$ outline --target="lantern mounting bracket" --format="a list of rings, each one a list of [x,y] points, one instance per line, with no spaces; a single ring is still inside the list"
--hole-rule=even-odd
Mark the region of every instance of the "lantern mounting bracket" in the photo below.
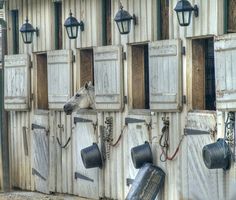
[[[35,31],[37,38],[39,35],[39,31],[38,27],[36,27]]]
[[[135,14],[134,13],[132,17],[134,25],[135,25],[139,24],[137,22],[137,18]]]
[[[197,17],[199,16],[199,9],[197,5],[194,5],[193,9],[194,13],[194,16]]]
[[[82,21],[80,21],[80,30],[83,31],[84,31],[84,22]]]

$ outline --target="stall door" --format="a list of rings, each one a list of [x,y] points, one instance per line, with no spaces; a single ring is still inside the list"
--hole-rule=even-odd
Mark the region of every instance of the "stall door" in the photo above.
[[[124,134],[124,152],[125,156],[124,165],[125,166],[127,167],[125,171],[124,172],[125,177],[124,175],[125,181],[124,179],[125,185],[125,196],[126,196],[131,186],[131,185],[137,174],[139,169],[136,169],[133,164],[131,156],[131,149],[136,146],[141,145],[145,143],[145,141],[149,141],[149,132],[147,128],[146,123],[149,123],[150,119],[148,119],[149,117],[132,116],[128,116],[125,120],[126,121],[127,129],[127,133]]]
[[[73,153],[74,157],[73,170],[75,180],[74,181],[74,193],[79,196],[89,198],[95,199],[99,199],[99,187],[98,183],[99,177],[99,169],[97,168],[86,169],[83,164],[81,157],[81,152],[80,154],[81,149],[85,148],[91,145],[95,142],[97,142],[97,137],[96,130],[94,126],[96,124],[97,116],[96,118],[96,113],[90,114],[92,113],[86,113],[84,114],[75,114],[73,118],[74,124],[73,137],[72,135],[73,145]]]
[[[48,114],[44,114],[46,115],[34,115],[33,118],[33,123],[31,124],[32,134],[32,159],[32,174],[34,175],[35,181],[35,190],[44,193],[49,193],[49,179],[48,181],[49,173],[49,139]]]

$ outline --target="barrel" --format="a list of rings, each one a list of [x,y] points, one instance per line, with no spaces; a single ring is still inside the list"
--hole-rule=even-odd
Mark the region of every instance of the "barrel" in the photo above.
[[[144,143],[144,144],[134,147],[131,150],[131,156],[133,164],[136,169],[138,169],[144,165],[146,163],[153,163],[153,158],[151,148],[149,143],[147,142]]]
[[[165,178],[165,174],[163,170],[160,168],[149,163],[144,164],[139,170],[138,174],[137,174],[133,183],[126,198],[126,200],[155,200],[156,197],[160,191],[163,187]]]
[[[230,169],[231,159],[232,154],[229,146],[224,139],[221,138],[217,140],[217,142],[204,146],[202,151],[203,159],[205,164],[208,169],[218,169],[222,168],[225,170],[226,170]]]
[[[97,167],[102,168],[102,164],[103,165],[101,153],[99,149],[97,144],[96,143],[92,143],[94,144],[90,146],[81,150],[81,155],[83,163],[85,168],[93,168]]]

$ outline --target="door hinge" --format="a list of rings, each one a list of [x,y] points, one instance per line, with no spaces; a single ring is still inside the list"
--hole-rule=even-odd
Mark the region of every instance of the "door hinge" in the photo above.
[[[32,68],[33,68],[33,62],[31,60],[29,63],[29,67]]]
[[[30,101],[33,101],[34,99],[34,94],[32,92],[30,96]]]
[[[125,60],[126,60],[126,52],[123,52],[122,55],[122,59]]]
[[[72,55],[72,61],[73,63],[76,62],[76,58],[75,55]]]
[[[79,179],[77,178],[84,180],[92,182],[94,182],[94,180],[78,172],[75,172],[74,177],[75,179]]]
[[[183,46],[181,50],[182,55],[186,55],[186,48]]]
[[[124,104],[127,104],[128,102],[128,97],[126,96],[124,96]]]
[[[186,95],[183,95],[182,98],[182,103],[185,104],[187,103],[187,100]]]

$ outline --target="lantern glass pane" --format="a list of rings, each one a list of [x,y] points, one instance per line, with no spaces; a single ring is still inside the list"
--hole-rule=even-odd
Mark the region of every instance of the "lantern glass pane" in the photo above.
[[[183,15],[182,12],[177,12],[177,15],[180,26],[181,25],[184,23]]]
[[[69,38],[73,37],[72,36],[72,28],[70,27],[66,27],[67,33]]]
[[[130,20],[125,20],[127,21],[123,21],[123,33],[129,33],[130,29]]]
[[[118,24],[117,25],[120,33],[123,33],[123,29],[122,22],[120,21],[116,23]]]
[[[78,26],[73,26],[72,29],[72,37],[75,38],[77,37],[78,31]]]
[[[22,34],[23,42],[26,43],[32,43],[33,37],[33,32],[25,32],[23,33]]]
[[[183,12],[184,24],[188,25],[190,22],[191,11],[185,11]]]

